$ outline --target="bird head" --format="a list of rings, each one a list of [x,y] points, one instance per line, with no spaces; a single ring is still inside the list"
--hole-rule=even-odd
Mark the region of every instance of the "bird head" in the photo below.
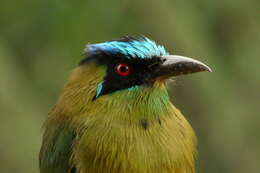
[[[170,55],[163,46],[157,44],[153,41],[145,37],[135,38],[126,36],[119,39],[95,44],[88,44],[85,49],[86,53],[86,57],[78,64],[83,68],[89,68],[90,65],[95,66],[96,70],[97,71],[92,73],[100,73],[99,77],[94,77],[94,74],[89,74],[84,78],[91,78],[92,75],[97,81],[95,88],[95,93],[93,100],[99,99],[101,97],[121,92],[130,91],[142,88],[152,87],[157,83],[163,84],[166,80],[172,77],[196,72],[207,71],[212,71],[209,67],[201,62],[187,57],[175,55]]]
[[[170,103],[170,100],[165,85],[167,79],[181,75],[204,71],[212,71],[208,66],[197,60],[187,57],[169,54],[164,47],[145,37],[138,38],[128,37],[122,37],[122,38],[101,43],[87,45],[85,51],[85,58],[82,59],[78,66],[72,73],[58,101],[55,111],[70,115],[74,115],[92,111],[107,110],[112,111],[116,107],[121,106],[121,110],[127,110],[128,108],[132,110],[139,110],[157,112]],[[156,105],[151,107],[150,105]]]
[[[203,71],[212,71],[209,67],[198,61],[184,56],[170,55],[164,47],[145,37],[138,38],[124,37],[119,39],[95,44],[87,44],[85,51],[85,58],[81,61],[79,65],[72,73],[68,82],[65,86],[61,95],[58,101],[50,113],[50,117],[46,122],[47,131],[46,136],[50,135],[49,141],[54,140],[47,147],[56,145],[59,147],[68,145],[59,145],[64,141],[60,139],[66,138],[65,142],[70,141],[63,133],[72,132],[64,130],[76,129],[77,134],[72,146],[77,148],[72,150],[76,157],[77,165],[88,170],[89,163],[99,163],[106,168],[112,168],[118,171],[106,171],[109,172],[117,172],[124,169],[133,168],[134,172],[150,172],[160,167],[154,167],[154,163],[160,163],[163,168],[168,171],[172,168],[178,172],[194,172],[189,170],[194,170],[193,166],[196,140],[192,129],[180,112],[171,103],[166,89],[164,83],[171,77]],[[61,131],[52,137],[53,129],[57,129]],[[147,151],[153,151],[156,153],[143,153]],[[103,172],[101,171],[84,171],[87,172]],[[134,156],[140,152],[140,156],[136,157]],[[95,169],[100,167],[94,164]],[[183,167],[186,171],[181,171]],[[148,130],[144,133],[143,129]],[[127,147],[130,143],[131,147]]]

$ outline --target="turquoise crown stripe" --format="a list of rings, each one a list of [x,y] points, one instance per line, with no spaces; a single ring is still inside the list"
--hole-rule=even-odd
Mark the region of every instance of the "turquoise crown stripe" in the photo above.
[[[104,52],[112,54],[117,54],[119,53],[124,55],[128,58],[151,58],[154,56],[160,56],[167,55],[169,54],[163,46],[157,44],[153,41],[147,38],[147,37],[143,37],[141,38],[136,40],[134,39],[127,42],[119,41],[110,41],[102,43],[92,44],[88,44],[86,47],[85,51],[90,54],[99,54],[100,52]]]

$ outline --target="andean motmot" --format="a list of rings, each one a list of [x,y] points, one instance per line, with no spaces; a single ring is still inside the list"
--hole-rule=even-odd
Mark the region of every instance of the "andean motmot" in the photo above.
[[[39,157],[40,173],[195,173],[196,146],[197,142],[195,133],[191,126],[182,114],[171,102],[165,84],[168,79],[181,75],[204,71],[212,71],[209,67],[201,62],[184,56],[170,55],[164,47],[145,37],[132,37],[126,36],[118,39],[95,44],[87,44],[85,51],[84,58],[72,72],[66,85],[44,124],[44,135]]]

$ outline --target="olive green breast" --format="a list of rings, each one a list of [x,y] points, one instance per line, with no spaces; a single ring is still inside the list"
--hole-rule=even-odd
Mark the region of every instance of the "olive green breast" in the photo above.
[[[132,90],[130,95],[120,93],[114,94],[112,99],[108,96],[102,98],[95,104],[96,108],[92,107],[87,113],[79,116],[80,122],[84,122],[81,129],[82,136],[75,147],[74,154],[74,162],[80,169],[80,173],[170,173],[185,172],[190,173],[194,172],[194,163],[196,140],[195,134],[189,124],[183,116],[170,102],[165,88],[157,88],[156,91],[150,91],[154,88],[146,89],[137,89],[134,95]]]

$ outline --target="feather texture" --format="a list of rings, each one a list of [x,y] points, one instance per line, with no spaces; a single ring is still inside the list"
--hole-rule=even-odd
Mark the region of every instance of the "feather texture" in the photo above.
[[[127,41],[118,40],[114,40],[102,43],[92,44],[87,45],[85,50],[88,54],[92,55],[97,54],[104,52],[108,54],[120,54],[124,55],[128,58],[152,58],[153,56],[157,56],[168,55],[168,54],[164,47],[155,43],[155,42],[151,40],[146,37],[142,37],[138,39],[131,38],[131,39],[127,37]]]
[[[46,128],[45,133],[43,139],[44,139],[40,153],[40,171],[44,173],[64,173],[69,171],[72,167],[70,163],[70,157],[71,159],[73,141],[75,137],[76,133],[71,129],[68,127],[66,127],[64,123],[52,121]]]
[[[110,94],[105,95],[93,101],[92,99],[95,95],[98,84],[104,77],[106,70],[104,66],[98,66],[92,63],[78,67],[74,70],[59,99],[53,110],[52,110],[45,126],[46,130],[44,137],[45,142],[43,143],[41,155],[41,173],[59,173],[57,170],[69,173],[71,165],[74,165],[79,173],[183,173],[194,173],[194,161],[196,153],[196,137],[191,127],[179,110],[172,105],[165,87],[164,83],[156,82],[153,86],[147,87],[140,86],[132,90],[124,90]],[[50,158],[57,158],[62,160],[52,162],[47,160]],[[53,153],[52,146],[55,145],[57,150]],[[65,141],[63,145],[59,145],[59,140]],[[61,128],[62,124],[67,124],[65,128]],[[61,164],[64,170],[61,169],[57,164]],[[57,152],[63,154],[55,154]],[[47,169],[48,166],[52,167]]]

